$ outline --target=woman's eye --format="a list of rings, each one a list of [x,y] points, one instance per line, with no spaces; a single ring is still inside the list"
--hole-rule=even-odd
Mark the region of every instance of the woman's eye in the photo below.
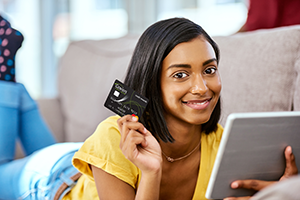
[[[186,77],[187,75],[187,74],[183,72],[178,72],[180,73],[176,73],[173,77],[180,79]]]
[[[212,68],[208,68],[205,70],[205,74],[214,74],[215,73],[217,69],[213,67]]]

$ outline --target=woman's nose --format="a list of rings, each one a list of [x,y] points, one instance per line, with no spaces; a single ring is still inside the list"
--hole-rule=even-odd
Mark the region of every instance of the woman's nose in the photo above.
[[[198,76],[193,80],[192,85],[190,92],[193,94],[197,94],[204,95],[208,90],[208,88],[206,82],[202,77],[203,76]]]

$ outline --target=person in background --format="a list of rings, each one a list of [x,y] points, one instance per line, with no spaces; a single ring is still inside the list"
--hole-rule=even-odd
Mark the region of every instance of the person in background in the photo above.
[[[249,5],[247,19],[244,25],[240,28],[239,32],[251,31],[259,29],[266,29],[279,27],[300,24],[300,0],[249,0]]]
[[[51,132],[44,121],[39,111],[37,103],[33,100],[23,84],[16,82],[15,77],[15,57],[17,52],[22,45],[24,38],[22,34],[17,30],[11,27],[10,23],[0,15],[0,200],[26,199],[30,200],[37,199],[55,199],[55,197],[59,197],[60,191],[67,191],[78,178],[80,174],[72,165],[71,160],[74,153],[81,145],[80,143],[76,144],[69,143],[57,144]],[[14,160],[16,144],[17,140],[19,140],[25,155],[23,159]]]

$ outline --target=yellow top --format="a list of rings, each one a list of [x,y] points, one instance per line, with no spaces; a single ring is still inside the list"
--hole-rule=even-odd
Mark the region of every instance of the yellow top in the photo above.
[[[91,169],[90,169],[89,164],[93,165],[117,177],[130,185],[135,189],[138,187],[140,180],[141,172],[135,165],[125,158],[119,146],[121,136],[117,124],[118,115],[108,118],[99,124],[94,134],[88,138],[78,152],[76,152],[73,158],[73,165],[83,174],[78,181],[76,185],[67,195],[63,197],[63,200],[70,200],[74,199],[79,200],[92,199],[97,200],[99,199]],[[201,140],[201,156],[199,176],[194,194],[193,200],[206,199],[205,194],[211,172],[217,152],[222,134],[223,129],[219,124],[217,131],[213,132],[208,135],[202,133]]]

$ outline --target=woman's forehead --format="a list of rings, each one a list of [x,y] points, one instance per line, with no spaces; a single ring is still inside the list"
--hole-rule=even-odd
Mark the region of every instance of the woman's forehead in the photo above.
[[[163,61],[163,64],[170,64],[175,63],[173,64],[184,62],[203,62],[210,59],[216,58],[215,52],[212,46],[207,40],[203,39],[203,37],[198,37],[188,42],[179,43],[179,44],[175,46],[172,50],[166,57]]]

